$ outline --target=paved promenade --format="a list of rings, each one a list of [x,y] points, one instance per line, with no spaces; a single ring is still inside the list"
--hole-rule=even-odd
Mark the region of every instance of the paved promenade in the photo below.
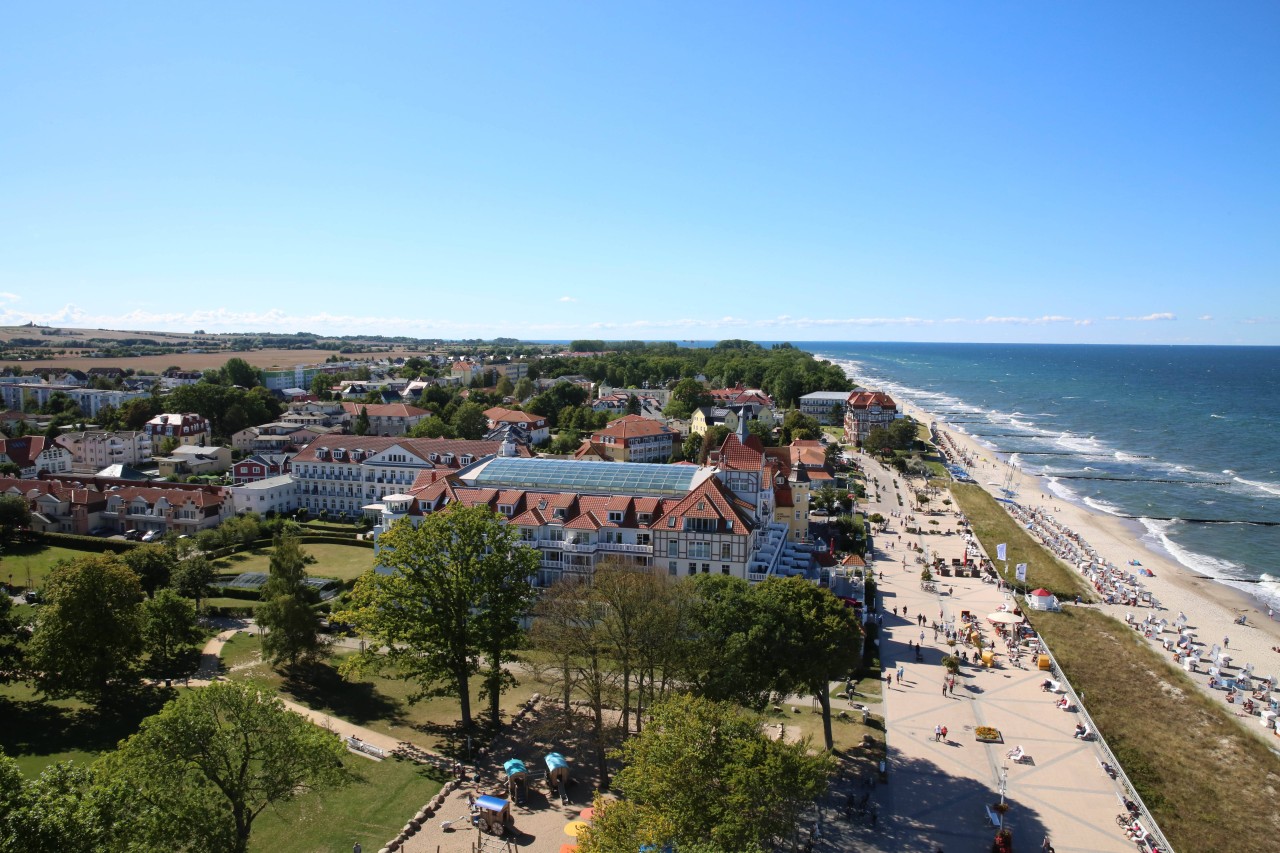
[[[1098,763],[1101,753],[1095,744],[1072,738],[1078,715],[1054,707],[1055,696],[1041,690],[1045,677],[1025,655],[1020,669],[1001,653],[994,669],[962,665],[953,695],[943,695],[946,672],[939,661],[950,649],[930,627],[935,622],[955,622],[966,609],[980,618],[1012,601],[994,585],[968,578],[939,578],[938,593],[921,590],[920,567],[906,547],[920,541],[948,559],[962,555],[963,541],[959,535],[907,536],[901,528],[911,502],[899,509],[892,474],[861,457],[881,482],[881,502],[872,501],[868,512],[903,513],[890,519],[890,530],[877,536],[874,569],[884,577],[880,584],[883,617],[881,655],[886,673],[903,666],[903,680],[884,689],[888,753],[888,781],[874,790],[880,816],[875,828],[834,820],[828,835],[843,842],[841,849],[911,851],[990,851],[994,832],[985,807],[999,801],[1002,778],[1010,808],[1004,819],[1018,850],[1038,850],[1046,835],[1057,851],[1132,851],[1135,847],[1115,821],[1118,787]],[[1002,732],[1004,744],[978,743],[973,731],[976,726],[993,726]],[[949,513],[918,517],[927,527],[929,517],[940,521],[939,529],[955,528],[956,518]],[[1018,745],[1028,757],[1019,763],[1006,757]],[[935,726],[947,726],[948,740],[935,742]],[[923,662],[918,662],[909,644],[922,642]],[[926,617],[925,627],[916,623],[917,613]]]

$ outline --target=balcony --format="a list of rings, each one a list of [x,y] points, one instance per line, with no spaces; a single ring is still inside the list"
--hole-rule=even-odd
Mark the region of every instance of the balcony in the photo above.
[[[653,547],[648,545],[642,545],[623,543],[612,543],[602,542],[598,544],[599,550],[629,553],[646,554],[652,555],[653,551]]]

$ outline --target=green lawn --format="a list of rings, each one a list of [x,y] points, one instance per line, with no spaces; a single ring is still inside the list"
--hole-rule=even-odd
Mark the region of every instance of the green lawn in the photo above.
[[[336,665],[354,651],[338,648],[330,659],[299,670],[288,678],[263,662],[228,673],[231,679],[247,681],[319,711],[330,714],[393,737],[411,739],[422,746],[456,754],[458,749],[459,705],[454,697],[427,698],[411,705],[408,700],[415,688],[414,684],[392,676],[375,675],[359,678],[344,679],[337,671]],[[255,636],[239,634],[223,650],[224,668],[247,662],[260,654],[260,640]],[[503,693],[501,706],[507,718],[534,693],[546,688],[527,677],[520,685]],[[487,720],[487,703],[482,703],[479,696],[479,678],[472,683],[471,704],[473,717],[478,721]]]
[[[45,545],[40,543],[15,543],[6,546],[0,556],[0,579],[23,589],[28,588],[28,571],[30,575],[30,588],[41,588],[54,565],[64,560],[72,560],[85,556],[92,555],[93,552],[70,549],[65,547]]]
[[[46,700],[25,683],[0,686],[0,743],[6,754],[15,759],[24,774],[34,776],[51,763],[67,760],[88,764],[103,752],[113,750],[118,742],[135,732],[142,719],[158,711],[164,702],[176,694],[176,690],[152,689],[139,690],[120,703],[116,710],[100,710],[78,700]]]
[[[353,783],[338,790],[307,794],[297,800],[263,812],[253,825],[249,848],[254,851],[288,851],[292,853],[348,853],[358,841],[367,852],[376,850],[393,837],[410,818],[440,790],[442,782],[434,769],[396,760],[377,762],[350,753],[345,764],[357,777]]]
[[[307,566],[308,574],[314,577],[336,578],[340,580],[355,580],[373,566],[374,551],[364,546],[324,543],[302,544],[304,552],[316,558],[316,562]],[[268,572],[272,548],[238,553],[215,561],[214,568],[221,575],[232,576],[245,572]]]

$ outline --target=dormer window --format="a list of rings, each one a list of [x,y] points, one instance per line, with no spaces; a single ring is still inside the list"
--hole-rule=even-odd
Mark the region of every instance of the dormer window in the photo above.
[[[608,511],[608,521],[612,523],[622,523],[625,514],[621,511]]]
[[[429,460],[433,463],[439,462],[439,454],[435,452],[431,452],[429,455]]]
[[[651,521],[652,517],[650,513],[638,513],[638,522],[646,524]]]
[[[558,508],[554,510],[553,515],[554,518],[564,520],[567,511],[563,508]]]
[[[498,509],[499,513],[505,516],[510,516],[513,512],[515,508],[511,505],[503,504],[499,504]]]
[[[470,455],[462,455],[459,461],[462,466],[470,465],[473,460]]]

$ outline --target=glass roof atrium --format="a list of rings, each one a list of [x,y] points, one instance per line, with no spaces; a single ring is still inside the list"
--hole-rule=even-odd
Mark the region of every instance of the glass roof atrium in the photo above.
[[[667,465],[632,463],[575,461],[528,458],[498,457],[463,475],[463,480],[476,487],[493,488],[543,489],[557,491],[571,491],[588,494],[675,496],[683,496],[710,474],[710,470],[690,465]]]

